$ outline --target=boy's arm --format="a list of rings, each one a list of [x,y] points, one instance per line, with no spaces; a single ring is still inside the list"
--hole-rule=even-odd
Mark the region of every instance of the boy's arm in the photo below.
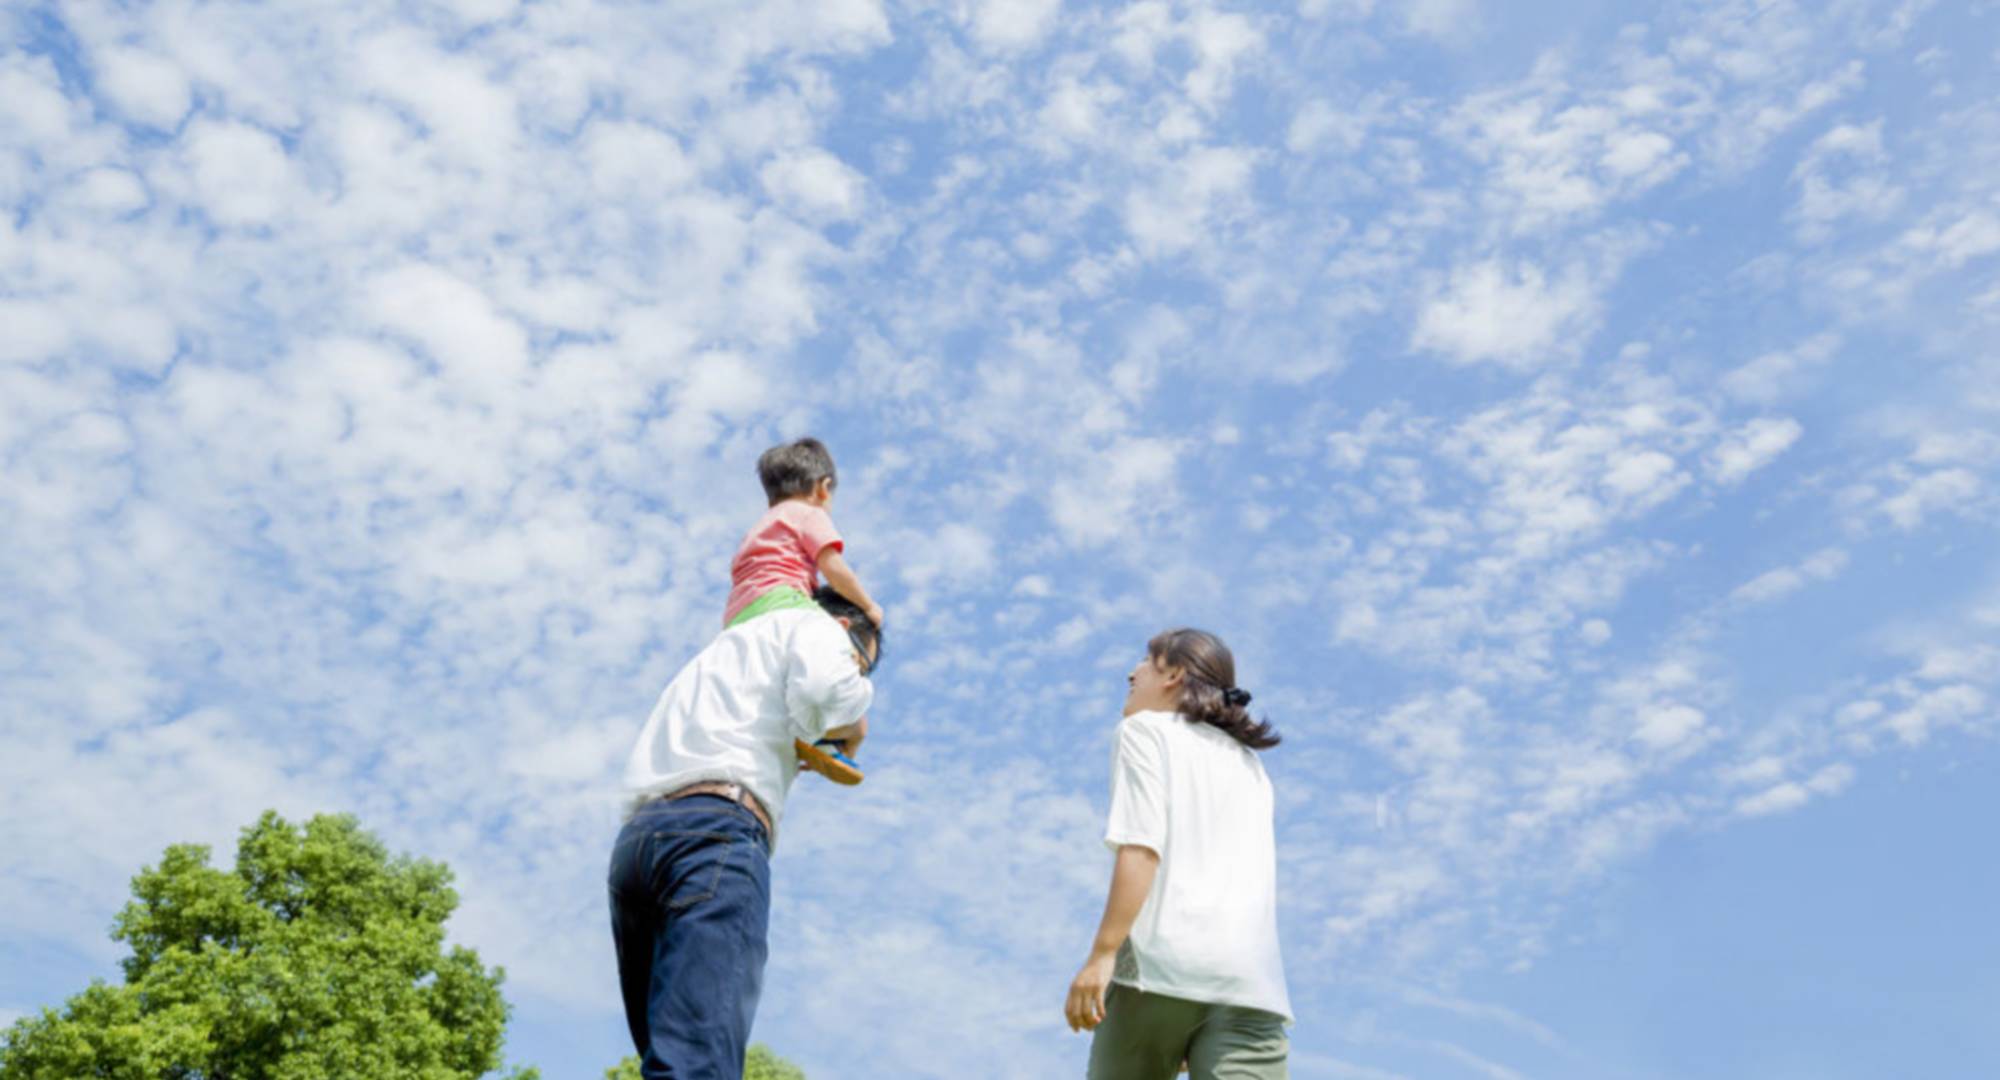
[[[870,620],[880,627],[883,622],[883,611],[870,597],[851,568],[847,564],[839,548],[831,544],[822,548],[817,557],[818,571],[838,593],[861,608]]]

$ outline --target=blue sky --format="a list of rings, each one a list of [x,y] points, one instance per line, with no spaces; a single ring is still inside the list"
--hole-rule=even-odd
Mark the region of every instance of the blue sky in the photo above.
[[[509,971],[511,1060],[592,1077],[623,1052],[601,889],[619,761],[663,681],[714,629],[733,543],[758,510],[755,453],[802,431],[827,438],[843,467],[836,518],[893,634],[862,789],[800,784],[777,863],[772,968],[756,1035],[822,1077],[1075,1075],[1086,1051],[1059,1016],[1109,874],[1099,835],[1122,674],[1153,631],[1187,622],[1220,632],[1286,743],[1273,752],[1296,1076],[1347,1078],[1958,1077],[2000,1069],[1994,873],[1981,857],[2000,681],[2000,349],[2000,8],[1989,2],[1566,4],[1351,0],[1288,3],[812,0],[676,5],[447,0],[429,4],[17,4],[0,23],[0,593],[1,1019],[56,1001],[117,965],[105,932],[134,870],[179,840],[228,845],[260,810],[353,812],[394,846],[450,862],[464,898],[452,932]]]

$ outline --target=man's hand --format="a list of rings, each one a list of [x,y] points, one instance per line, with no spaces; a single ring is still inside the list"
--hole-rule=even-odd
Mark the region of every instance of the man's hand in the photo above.
[[[1065,1017],[1072,1031],[1091,1031],[1104,1020],[1106,1007],[1105,1001],[1110,985],[1116,957],[1115,952],[1092,954],[1079,971],[1071,985],[1065,1006]]]
[[[852,724],[830,729],[825,732],[822,738],[840,742],[844,754],[851,758],[855,757],[868,731],[868,718],[864,716]]]

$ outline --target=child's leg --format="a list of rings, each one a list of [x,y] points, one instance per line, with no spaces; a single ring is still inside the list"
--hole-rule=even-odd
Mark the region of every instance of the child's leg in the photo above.
[[[808,594],[794,586],[778,586],[759,595],[725,623],[725,630],[760,616],[774,611],[818,606]]]

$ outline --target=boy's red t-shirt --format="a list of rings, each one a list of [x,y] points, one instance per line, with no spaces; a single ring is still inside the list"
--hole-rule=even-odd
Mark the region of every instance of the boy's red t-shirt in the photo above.
[[[817,588],[817,558],[826,547],[845,550],[842,539],[826,510],[803,500],[789,499],[772,506],[745,536],[731,564],[732,587],[723,620],[725,625],[758,597],[776,587],[791,585],[810,595]]]

